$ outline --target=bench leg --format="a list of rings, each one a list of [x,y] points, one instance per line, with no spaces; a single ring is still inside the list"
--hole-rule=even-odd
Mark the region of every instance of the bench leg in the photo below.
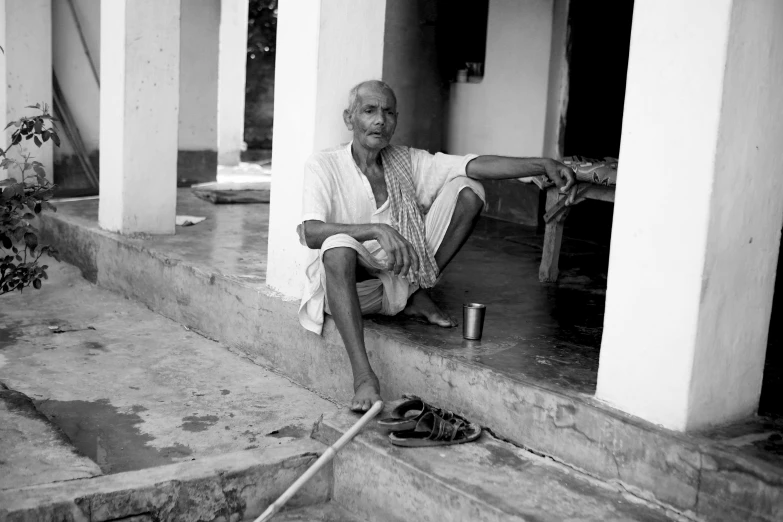
[[[570,209],[566,209],[547,224],[546,223],[542,258],[539,271],[539,278],[540,282],[556,282],[558,277],[558,264],[565,219]],[[546,198],[546,210],[551,209],[558,201],[558,190],[548,190]]]

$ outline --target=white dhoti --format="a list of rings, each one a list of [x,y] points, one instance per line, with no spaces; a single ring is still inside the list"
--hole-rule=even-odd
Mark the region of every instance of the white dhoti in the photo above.
[[[330,249],[344,247],[351,248],[357,252],[357,261],[373,278],[357,283],[357,290],[362,314],[380,313],[386,315],[394,315],[403,310],[410,295],[418,289],[418,285],[412,284],[405,278],[396,275],[386,269],[387,254],[376,241],[360,242],[345,234],[338,234],[328,238],[322,245],[318,256],[307,269],[309,280],[318,282],[303,300],[299,312],[300,320],[305,324],[314,317],[322,316],[323,312],[330,313],[326,296],[325,272],[323,264],[323,253]],[[459,194],[465,188],[471,189],[485,202],[484,189],[480,183],[465,176],[459,176],[448,181],[434,200],[425,218],[425,234],[428,248],[433,254],[437,252],[442,242],[453,215]]]

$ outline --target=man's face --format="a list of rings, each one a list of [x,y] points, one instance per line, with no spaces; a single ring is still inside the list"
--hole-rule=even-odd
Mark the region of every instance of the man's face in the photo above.
[[[397,122],[396,101],[393,94],[387,89],[373,85],[365,85],[360,88],[357,94],[358,104],[353,113],[345,116],[345,122],[349,130],[353,131],[354,142],[358,142],[363,147],[369,150],[380,150],[388,145],[395,131]]]

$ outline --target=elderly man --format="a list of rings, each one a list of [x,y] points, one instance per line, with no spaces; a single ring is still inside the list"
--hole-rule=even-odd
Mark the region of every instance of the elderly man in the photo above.
[[[346,347],[353,372],[355,395],[350,405],[353,411],[365,411],[380,398],[380,384],[369,363],[365,347],[362,315],[374,313],[418,316],[440,327],[453,327],[457,324],[432,301],[427,291],[466,241],[484,205],[484,189],[477,180],[518,178],[545,174],[565,192],[574,184],[573,172],[563,164],[550,159],[489,156],[455,156],[390,145],[397,123],[396,97],[391,88],[381,81],[365,81],[351,89],[343,119],[353,138],[352,143],[314,154],[305,165],[302,224],[298,228],[301,242],[309,248],[305,290],[299,313],[300,322],[306,329],[321,334],[325,312],[332,315]]]

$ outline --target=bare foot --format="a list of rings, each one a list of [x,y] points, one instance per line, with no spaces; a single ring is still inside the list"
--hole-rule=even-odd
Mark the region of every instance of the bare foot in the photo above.
[[[452,320],[450,316],[439,308],[432,300],[426,290],[419,289],[410,297],[407,305],[403,313],[410,316],[422,317],[432,324],[447,328],[458,326],[456,322]]]
[[[351,402],[351,411],[360,412],[364,412],[369,410],[375,402],[381,400],[380,393],[380,385],[378,379],[374,374],[370,374],[355,379],[354,386],[355,394]]]

